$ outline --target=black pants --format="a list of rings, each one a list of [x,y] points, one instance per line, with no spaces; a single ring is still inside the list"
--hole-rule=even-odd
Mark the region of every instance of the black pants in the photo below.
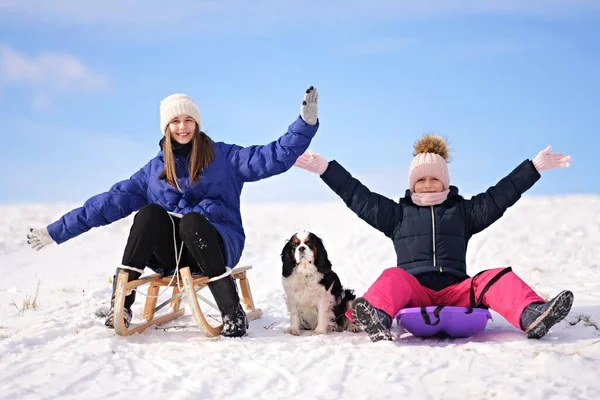
[[[124,252],[122,261],[122,265],[143,269],[147,266],[153,269],[159,269],[165,275],[169,275],[174,272],[176,265],[176,254],[180,253],[179,267],[189,266],[193,273],[199,273],[212,277],[225,273],[225,267],[223,241],[219,233],[205,217],[198,213],[189,213],[180,218],[168,214],[164,208],[156,204],[150,204],[142,209],[136,214]]]
[[[223,274],[226,270],[225,266],[223,241],[219,233],[205,217],[198,213],[192,212],[185,215],[181,218],[169,215],[164,208],[156,204],[149,204],[143,208],[136,214],[123,255],[122,265],[142,270],[147,266],[164,275],[173,274],[176,266],[176,254],[180,256],[179,267],[189,266],[192,272],[214,277]],[[222,313],[229,312],[239,304],[239,298],[233,278],[227,277],[209,283],[209,287]],[[125,308],[129,309],[135,300],[135,291],[125,299]],[[138,279],[142,273],[127,269],[129,280]]]

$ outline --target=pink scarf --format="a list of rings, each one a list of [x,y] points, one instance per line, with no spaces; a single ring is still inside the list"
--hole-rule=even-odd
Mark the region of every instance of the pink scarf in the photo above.
[[[449,193],[449,188],[441,192],[425,193],[412,193],[411,196],[412,201],[417,205],[422,206],[429,206],[438,205],[444,202],[447,198]]]

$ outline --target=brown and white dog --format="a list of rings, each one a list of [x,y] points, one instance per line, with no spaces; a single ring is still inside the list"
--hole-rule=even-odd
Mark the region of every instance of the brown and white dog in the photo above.
[[[301,330],[311,330],[315,334],[323,334],[335,331],[348,330],[356,333],[361,329],[344,315],[355,298],[354,291],[343,287],[337,274],[332,270],[332,266],[322,240],[312,232],[303,231],[295,234],[288,240],[281,253],[282,264],[282,281],[287,307],[290,317],[290,327],[284,332],[299,336]]]

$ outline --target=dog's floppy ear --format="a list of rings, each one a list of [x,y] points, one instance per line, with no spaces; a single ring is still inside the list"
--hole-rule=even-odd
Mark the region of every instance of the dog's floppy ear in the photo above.
[[[315,259],[314,263],[317,268],[317,271],[323,273],[327,272],[331,270],[332,265],[329,259],[326,249],[322,240],[316,235],[312,234],[312,240],[316,243],[317,253],[316,259]]]
[[[281,255],[282,265],[282,276],[287,277],[291,275],[296,264],[295,259],[292,254],[292,249],[293,237],[286,241],[286,245],[283,248]]]

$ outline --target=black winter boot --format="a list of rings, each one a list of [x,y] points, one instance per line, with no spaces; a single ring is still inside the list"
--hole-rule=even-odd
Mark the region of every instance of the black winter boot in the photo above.
[[[142,274],[136,271],[128,269],[121,268],[117,268],[114,276],[113,277],[113,285],[111,299],[110,304],[110,308],[106,316],[105,322],[105,326],[114,329],[114,304],[117,280],[119,272],[124,271],[128,273],[128,282],[138,279]],[[134,290],[130,295],[126,296],[124,303],[124,325],[128,328],[130,324],[132,317],[131,307],[135,301],[136,292]]]
[[[392,324],[392,320],[390,316],[381,310],[374,307],[366,300],[361,297],[359,297],[352,302],[352,314],[355,322],[361,329],[367,333],[372,341],[375,342],[382,340],[392,341],[392,337],[390,331]]]
[[[222,316],[223,328],[221,335],[228,337],[241,337],[246,335],[246,331],[249,327],[249,323],[246,314],[241,305],[240,301],[233,278],[228,276],[209,283],[208,286],[218,306]]]
[[[554,298],[546,303],[533,303],[525,308],[520,318],[521,327],[527,333],[527,337],[531,339],[541,339],[549,330],[553,326],[564,319],[569,313],[573,303],[574,297],[571,291],[565,290],[560,293]]]

